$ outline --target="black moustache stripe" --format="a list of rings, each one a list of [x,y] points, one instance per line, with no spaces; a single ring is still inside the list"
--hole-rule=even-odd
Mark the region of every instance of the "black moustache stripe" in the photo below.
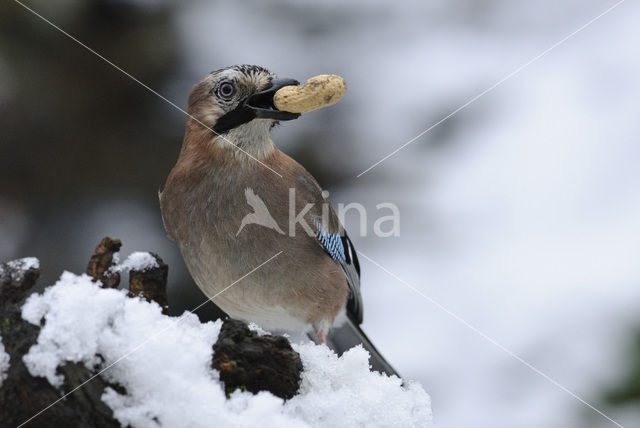
[[[219,118],[213,128],[213,131],[218,134],[225,133],[230,130],[245,123],[247,123],[256,118],[256,114],[254,110],[246,106],[245,103],[246,99],[240,101],[237,107]]]

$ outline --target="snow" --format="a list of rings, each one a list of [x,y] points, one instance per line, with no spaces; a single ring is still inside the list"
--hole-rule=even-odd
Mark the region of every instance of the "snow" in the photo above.
[[[102,375],[109,381],[123,386],[127,392],[125,396],[110,388],[105,389],[102,399],[110,407],[121,424],[135,427],[210,426],[213,420],[220,426],[316,426],[320,427],[361,426],[431,426],[430,398],[418,383],[409,382],[403,387],[400,379],[368,371],[368,352],[358,346],[338,357],[326,347],[308,343],[293,344],[294,348],[300,353],[304,367],[300,394],[287,402],[266,392],[255,395],[248,392],[235,391],[227,400],[216,370],[211,369],[212,349],[222,325],[221,321],[201,323],[195,315],[186,311],[181,317],[169,317],[162,314],[159,305],[136,298],[127,298],[124,290],[102,289],[87,276],[65,272],[57,283],[38,295],[31,295],[23,307],[22,316],[28,322],[39,325],[42,318],[45,322],[37,341],[23,358],[31,375],[45,377],[53,386],[60,386],[63,380],[55,368],[67,361],[80,362],[95,370],[106,369]]]
[[[375,372],[370,372],[368,363],[369,353],[361,346],[354,347],[339,357],[325,346],[318,346],[312,343],[293,344],[294,349],[301,354],[305,369],[302,377],[301,394],[288,401],[285,406],[289,414],[299,415],[313,426],[341,427],[360,426],[382,426],[387,427],[428,426],[432,416],[429,397],[418,383],[407,381],[405,388],[401,386],[402,380],[395,376],[391,377]]]
[[[5,351],[4,345],[2,341],[2,337],[0,335],[0,387],[7,376],[7,372],[10,366],[10,357]]]
[[[12,281],[20,281],[24,273],[28,270],[32,268],[39,269],[40,265],[39,260],[34,257],[27,257],[21,259],[13,260],[6,263],[6,266],[11,269],[11,277]],[[1,275],[4,271],[0,265],[0,273]]]
[[[123,263],[117,264],[110,269],[113,271],[126,271],[133,270],[142,271],[144,270],[158,267],[158,264],[156,260],[153,255],[147,252],[132,252]],[[119,263],[119,253],[114,253],[114,263]]]
[[[8,267],[24,272],[32,268],[39,269],[40,265],[38,259],[34,257],[28,257],[12,261],[6,263]]]

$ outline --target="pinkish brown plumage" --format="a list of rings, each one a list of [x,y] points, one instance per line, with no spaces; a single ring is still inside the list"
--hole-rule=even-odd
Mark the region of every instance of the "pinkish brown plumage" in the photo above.
[[[352,245],[316,181],[301,165],[275,147],[269,131],[277,121],[294,119],[300,115],[278,111],[273,105],[273,95],[278,88],[298,82],[291,80],[278,80],[264,68],[253,66],[235,66],[212,72],[194,87],[190,95],[185,135],[179,157],[159,197],[164,224],[169,236],[177,242],[190,273],[202,291],[231,317],[255,323],[267,329],[291,331],[314,331],[322,343],[338,317],[346,311],[350,346],[362,342],[380,362],[379,369],[395,374],[358,327],[362,319],[358,262]],[[290,215],[291,198],[295,202],[294,215]],[[295,221],[295,216],[301,213],[303,222]]]
[[[276,148],[270,136],[271,119],[254,119],[225,134],[227,141],[202,125],[213,128],[216,122],[225,112],[210,94],[218,75],[213,73],[196,85],[189,98],[189,113],[199,121],[189,118],[179,159],[170,174],[160,197],[163,219],[170,237],[178,242],[185,261],[195,281],[210,298],[280,251],[279,256],[212,300],[232,317],[254,322],[269,329],[304,330],[310,326],[321,335],[326,334],[341,310],[345,307],[349,291],[345,275],[339,263],[329,257],[314,235],[310,236],[299,223],[295,225],[295,236],[289,236],[289,189],[295,189],[298,211],[309,202],[314,206],[305,216],[307,224],[314,225],[314,219],[321,220],[323,199],[320,186],[302,166]],[[285,233],[250,223],[236,236],[243,217],[252,210],[245,195],[245,189],[250,189],[261,198],[273,218]],[[265,89],[270,85],[271,75],[262,73],[253,78],[246,78],[242,72],[234,72],[231,78],[246,80],[240,96]],[[339,231],[338,219],[332,214],[332,227]],[[239,151],[236,144],[248,153]]]

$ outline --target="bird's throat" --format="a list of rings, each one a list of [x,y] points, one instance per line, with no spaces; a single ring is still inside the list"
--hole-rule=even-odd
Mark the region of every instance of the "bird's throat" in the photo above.
[[[261,160],[271,155],[275,148],[270,131],[274,121],[267,119],[255,119],[247,123],[237,127],[224,134],[219,135],[215,138],[216,146],[225,149],[233,150],[236,157],[243,157],[249,162],[255,162],[256,159]]]

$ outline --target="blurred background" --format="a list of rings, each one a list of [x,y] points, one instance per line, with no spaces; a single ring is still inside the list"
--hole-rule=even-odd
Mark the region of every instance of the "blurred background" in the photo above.
[[[26,4],[183,108],[192,85],[213,69],[239,63],[261,64],[282,76],[302,80],[322,72],[343,75],[350,89],[337,106],[311,113],[274,130],[277,145],[307,167],[330,192],[333,204],[357,202],[369,207],[368,236],[359,236],[356,216],[347,218],[347,228],[362,252],[623,425],[640,424],[640,102],[640,4],[629,0],[360,178],[356,175],[614,4],[614,0],[511,2],[506,0],[354,1],[202,1],[120,0],[66,1],[24,0]],[[165,236],[156,195],[178,155],[184,127],[184,115],[10,0],[0,4],[0,261],[37,255],[43,270],[42,286],[54,283],[63,270],[82,272],[95,245],[106,235],[123,239],[122,257],[136,250],[154,250],[170,265],[170,311],[176,315],[201,303],[204,297],[191,281],[175,245]],[[362,259],[365,330],[405,378],[419,381],[431,395],[437,427],[612,427],[611,423],[379,268]],[[373,237],[377,203],[397,203],[401,213],[400,237]],[[198,313],[205,320],[216,315],[211,307]]]

